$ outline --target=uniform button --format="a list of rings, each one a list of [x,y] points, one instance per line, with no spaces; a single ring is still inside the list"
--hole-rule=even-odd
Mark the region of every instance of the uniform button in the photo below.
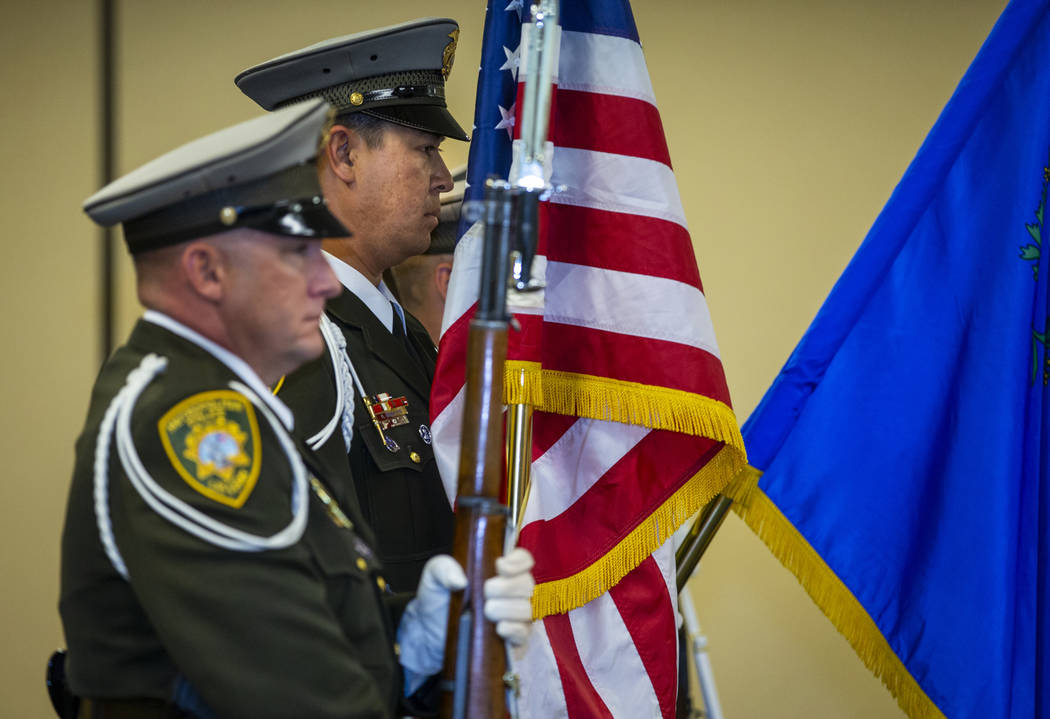
[[[416,451],[412,451],[409,456],[412,461],[418,465],[421,461],[421,457]]]
[[[393,647],[395,655],[396,656],[400,656],[401,650],[400,644],[398,643],[394,643],[394,647]]]
[[[386,583],[383,577],[377,577],[376,581],[377,585],[381,591],[384,591],[386,587]]]
[[[358,557],[356,561],[357,568],[363,571],[367,569],[367,565],[366,561],[362,558]]]

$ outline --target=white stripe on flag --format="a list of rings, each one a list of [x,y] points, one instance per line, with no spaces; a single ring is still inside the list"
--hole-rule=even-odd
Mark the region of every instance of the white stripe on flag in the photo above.
[[[546,274],[548,302],[544,315],[545,321],[590,328],[689,345],[719,357],[719,352],[705,296],[698,288],[679,281],[639,274],[550,261]]]
[[[442,321],[441,335],[477,301],[479,289],[479,280],[481,273],[481,249],[483,237],[483,229],[480,222],[476,222],[464,234],[457,244],[454,252],[453,265],[455,269],[451,274]]]
[[[522,24],[519,48],[519,66],[517,76],[520,83],[524,83],[527,76],[532,58],[529,51],[531,37],[535,30],[535,25],[529,22]],[[554,86],[558,86],[558,75],[561,69],[559,60],[564,41],[565,34],[560,25],[554,25],[553,30],[556,34],[552,45],[554,57],[552,59],[554,63],[551,81]]]
[[[672,169],[660,161],[589,150],[556,147],[554,151],[552,183],[556,188],[565,187],[553,193],[551,202],[651,217],[671,221],[688,229],[675,178]]]
[[[681,626],[682,620],[679,610],[676,572],[677,568],[675,557],[677,547],[673,537],[666,541],[651,555],[657,563],[667,584],[668,597],[673,607],[676,628]],[[682,526],[689,526],[687,522]]]
[[[655,105],[655,98],[641,46],[635,41],[614,36],[566,31],[562,31],[557,85],[559,89],[593,92],[637,99]]]
[[[614,719],[662,719],[662,712],[654,688],[634,642],[614,601],[608,592],[581,607],[568,613],[582,664],[592,685],[608,708]]]
[[[533,521],[553,519],[572,505],[599,479],[651,430],[643,427],[590,419],[580,418],[542,455],[533,462],[530,479],[532,486],[524,516],[523,525]]]
[[[431,426],[434,455],[443,484],[451,505],[454,507],[457,491],[460,439],[465,399],[465,385],[463,385],[441,413],[432,420]]]
[[[521,681],[521,693],[518,701],[519,719],[568,719],[568,711],[562,681],[543,620],[532,622],[529,638],[524,650],[514,650],[512,654],[512,664]]]

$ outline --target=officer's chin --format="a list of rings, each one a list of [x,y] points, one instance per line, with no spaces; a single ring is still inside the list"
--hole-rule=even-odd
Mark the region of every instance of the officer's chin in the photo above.
[[[323,337],[318,329],[315,336],[302,337],[288,357],[288,367],[283,374],[290,374],[304,365],[318,358],[323,354],[325,347]]]
[[[319,329],[303,343],[304,363],[314,360],[321,356],[325,349],[325,345],[323,337]]]

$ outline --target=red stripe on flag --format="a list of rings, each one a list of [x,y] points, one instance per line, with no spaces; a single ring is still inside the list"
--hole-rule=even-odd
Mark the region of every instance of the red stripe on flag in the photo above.
[[[641,158],[659,162],[670,167],[671,162],[658,109],[647,101],[607,94],[562,89],[558,89],[556,114],[549,139],[558,147],[568,147]]]
[[[537,361],[535,342],[520,343],[521,337],[542,337],[542,364],[545,369],[584,374],[677,389],[710,397],[732,406],[721,361],[718,357],[690,345],[552,322],[543,323],[539,315],[517,315],[523,331],[512,333],[507,359]],[[465,366],[469,321],[473,313],[471,309],[451,325],[443,336],[431,396],[431,418],[437,417],[461,389],[465,380]]]
[[[557,614],[543,618],[544,626],[556,660],[564,694],[568,716],[573,718],[602,719],[613,719],[612,714],[593,686],[582,663],[568,614]]]
[[[474,314],[476,303],[460,316],[446,331],[440,339],[436,368],[432,383],[430,399],[430,417],[432,421],[440,415],[465,384],[467,343],[470,320]]]
[[[665,579],[655,559],[651,555],[625,577],[609,592],[633,641],[657,696],[663,719],[673,719],[675,715],[677,692],[678,649],[676,621]]]
[[[548,230],[546,253],[548,260],[653,276],[682,282],[703,290],[692,243],[687,229],[673,222],[645,216],[553,203],[544,203],[548,213],[546,219]]]
[[[533,448],[532,455],[534,461],[548,451],[579,418],[573,415],[563,415],[551,413],[538,412],[534,415],[533,428]],[[542,419],[538,418],[542,415]]]
[[[515,112],[515,120],[512,133],[513,139],[521,139],[521,133],[522,121],[525,102],[524,101],[525,73],[519,73],[520,80],[516,86],[514,106]],[[551,86],[550,101],[550,107],[548,115],[548,140],[551,140],[550,133],[553,128],[554,118],[557,117],[559,102],[559,90],[556,82],[552,82]]]
[[[530,522],[522,528],[519,544],[530,550],[536,560],[533,575],[537,583],[562,579],[581,571],[606,553],[681,487],[684,478],[691,477],[716,454],[723,444],[710,439],[665,431],[655,430],[649,433],[569,507],[554,518]],[[551,417],[546,413],[535,413],[534,418],[534,433],[544,432],[540,425]],[[587,537],[587,542],[580,542],[579,537]]]
[[[676,389],[713,398],[732,407],[721,360],[708,352],[689,345],[619,333],[549,322],[543,326],[544,351],[542,363],[545,369],[584,374]]]
[[[545,325],[541,315],[535,314],[516,313],[514,316],[518,323],[519,327],[510,331],[508,337],[508,360],[540,362],[542,344]],[[510,312],[514,312],[514,307],[509,307]]]

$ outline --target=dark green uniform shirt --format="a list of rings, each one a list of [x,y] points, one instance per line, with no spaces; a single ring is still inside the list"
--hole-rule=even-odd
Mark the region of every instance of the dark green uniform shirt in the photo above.
[[[344,336],[348,354],[367,396],[383,395],[407,401],[407,422],[385,429],[381,438],[356,387],[351,390],[354,404],[353,436],[348,458],[342,434],[337,429],[318,451],[332,467],[341,462],[343,470],[350,469],[345,481],[353,483],[353,492],[340,486],[335,489],[342,497],[355,496],[365,520],[375,534],[378,552],[389,582],[397,591],[414,592],[426,560],[437,553],[450,553],[454,530],[454,516],[438,472],[429,431],[429,396],[437,355],[426,329],[406,312],[407,337],[390,333],[360,298],[347,290],[327,303],[326,314]],[[304,438],[311,436],[328,423],[336,410],[334,398],[338,374],[328,353],[287,377],[277,394],[295,413],[298,433]]]
[[[78,441],[62,545],[61,613],[69,648],[68,675],[73,692],[94,699],[155,698],[196,708],[195,715],[253,719],[299,717],[392,717],[400,685],[391,620],[376,557],[356,529],[340,526],[309,484],[310,471],[296,475],[297,458],[310,455],[298,453],[277,412],[230,367],[198,343],[175,333],[183,327],[161,316],[162,327],[144,318],[101,371],[94,389],[84,430]],[[150,352],[166,359],[166,365],[141,385],[141,395],[124,404],[112,402]],[[350,522],[360,524],[355,509],[348,508]],[[127,409],[108,416],[106,411],[117,404]]]

